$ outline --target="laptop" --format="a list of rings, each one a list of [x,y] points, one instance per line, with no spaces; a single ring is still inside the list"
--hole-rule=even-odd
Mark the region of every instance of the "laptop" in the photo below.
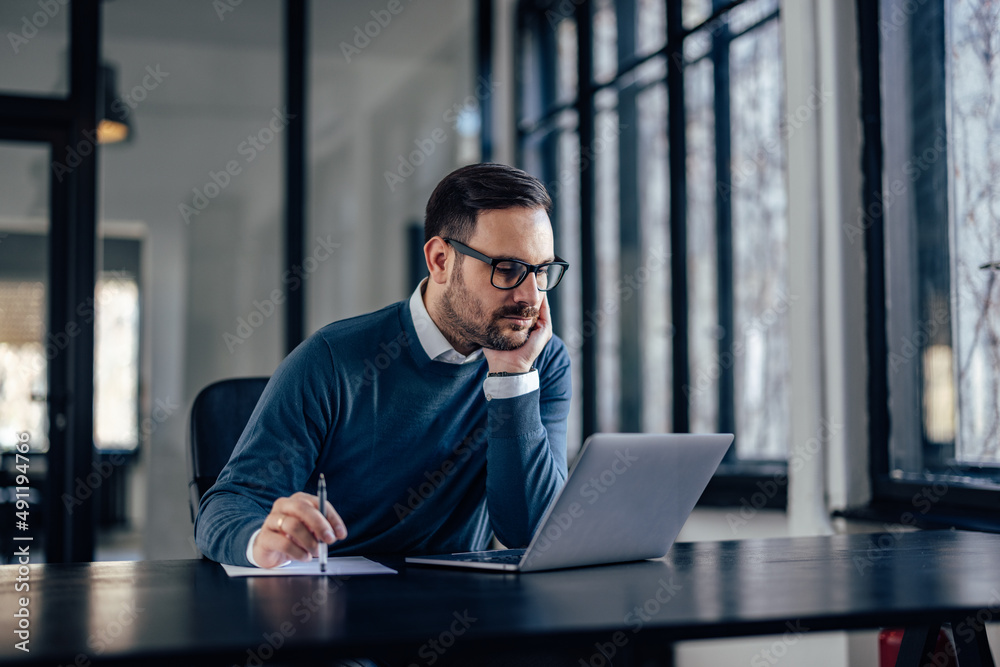
[[[528,572],[659,558],[667,553],[734,439],[733,434],[595,434],[588,438],[561,491],[549,507],[527,548],[406,557],[409,564],[470,568],[499,571]]]

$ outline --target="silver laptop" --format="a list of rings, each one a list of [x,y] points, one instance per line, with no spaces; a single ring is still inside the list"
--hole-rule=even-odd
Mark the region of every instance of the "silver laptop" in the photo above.
[[[658,558],[667,553],[733,440],[732,434],[595,434],[588,438],[560,493],[549,507],[527,549],[494,550],[431,556],[406,557],[406,562],[412,564],[526,572]]]

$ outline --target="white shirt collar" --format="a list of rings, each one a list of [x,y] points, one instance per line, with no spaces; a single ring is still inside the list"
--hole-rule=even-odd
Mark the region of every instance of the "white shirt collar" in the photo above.
[[[409,303],[411,315],[418,339],[425,353],[433,360],[447,363],[460,364],[477,361],[483,357],[483,349],[479,348],[468,355],[463,355],[453,348],[429,315],[423,300],[423,292],[428,279],[426,277],[416,288],[410,298]]]

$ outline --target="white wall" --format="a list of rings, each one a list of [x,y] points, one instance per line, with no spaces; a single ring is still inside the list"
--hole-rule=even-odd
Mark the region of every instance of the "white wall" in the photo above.
[[[262,151],[251,151],[245,141],[270,126],[275,109],[282,110],[281,2],[246,0],[221,19],[209,4],[188,0],[166,6],[122,0],[105,7],[105,58],[119,67],[122,92],[142,82],[148,65],[169,73],[132,112],[136,136],[131,143],[103,150],[104,219],[144,220],[149,230],[148,356],[147,403],[163,398],[183,407],[154,430],[134,484],[145,490],[147,515],[136,517],[143,530],[142,554],[146,559],[195,557],[187,504],[185,447],[188,410],[197,392],[212,380],[241,375],[270,375],[284,356],[282,305],[272,311],[266,303],[275,290],[287,295],[294,287],[283,279],[284,137],[280,129]],[[315,3],[310,20],[310,90],[307,147],[308,160],[306,258],[318,249],[323,260],[303,265],[308,333],[331,321],[386,305],[405,296],[404,223],[422,217],[422,206],[434,184],[457,164],[455,133],[440,116],[472,91],[470,10],[461,2],[410,5],[348,64],[339,45],[354,40],[354,28],[371,20],[368,3],[359,2]],[[438,125],[448,129],[448,139],[427,163],[392,194],[386,187],[382,172],[395,166],[393,158]],[[239,170],[202,211],[185,221],[179,205],[195,206],[193,189],[204,191],[232,160]],[[327,258],[316,238],[339,246]],[[241,319],[255,326],[239,331]]]
[[[471,157],[462,154],[463,141],[451,121],[454,106],[476,99],[472,41],[474,17],[469,3],[453,0],[446,2],[404,4],[404,10],[358,54],[350,54],[350,63],[340,48],[325,48],[313,54],[310,111],[312,118],[307,142],[310,164],[308,240],[329,236],[342,245],[334,261],[324,262],[307,284],[307,333],[330,322],[376,309],[406,297],[415,286],[407,284],[406,226],[413,221],[422,224],[425,203],[439,179],[464,163],[478,161],[478,138],[473,141],[477,150]],[[347,12],[343,20],[326,5],[318,5],[318,17],[311,26],[312,42],[326,41],[327,46],[353,41],[354,27],[371,20],[366,11]],[[419,151],[410,165],[400,169],[399,157],[410,163],[413,152]],[[387,183],[387,172],[396,174],[403,182],[391,177]]]

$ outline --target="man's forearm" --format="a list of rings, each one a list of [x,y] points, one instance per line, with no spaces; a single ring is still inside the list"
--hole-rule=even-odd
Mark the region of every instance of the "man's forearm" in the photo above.
[[[195,538],[197,546],[203,555],[218,562],[236,565],[252,565],[247,556],[247,548],[252,536],[261,526],[266,515],[262,508],[250,499],[233,493],[220,492],[204,500],[195,522]]]
[[[491,400],[488,411],[487,438],[487,503],[494,532],[499,540],[507,546],[518,547],[526,546],[546,509],[562,487],[566,477],[565,439],[552,439],[541,417],[538,391],[517,397]]]

